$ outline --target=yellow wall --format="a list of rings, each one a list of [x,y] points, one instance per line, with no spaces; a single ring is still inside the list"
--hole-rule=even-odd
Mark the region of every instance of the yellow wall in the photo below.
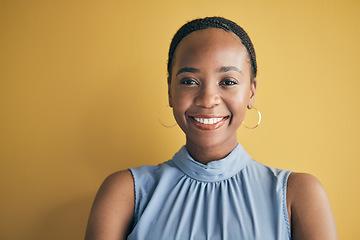
[[[238,129],[239,140],[256,160],[271,166],[312,173],[322,181],[328,193],[336,219],[340,239],[356,239],[360,234],[359,188],[360,96],[360,63],[360,2],[355,0],[305,1],[232,0],[132,1],[103,1],[87,0],[47,1],[43,0],[21,1],[1,0],[0,8],[0,239],[9,240],[64,240],[82,239],[90,207],[96,190],[107,175],[118,170],[145,164],[154,164],[167,160],[184,142],[184,136],[178,128],[166,129],[158,123],[158,111],[167,104],[166,67],[168,47],[173,34],[185,21],[198,17],[217,15],[228,17],[243,26],[252,37],[258,56],[259,69],[256,105],[263,113],[263,122],[257,130]]]

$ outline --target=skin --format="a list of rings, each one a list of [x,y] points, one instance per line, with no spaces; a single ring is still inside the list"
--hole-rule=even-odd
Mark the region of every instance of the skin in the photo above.
[[[237,139],[236,130],[241,124],[245,116],[247,108],[252,108],[256,89],[256,80],[250,85],[250,64],[246,48],[242,45],[240,40],[235,34],[231,34],[219,29],[207,29],[194,32],[185,37],[176,48],[173,63],[171,82],[169,86],[169,103],[173,108],[174,116],[178,124],[186,135],[186,147],[193,158],[202,163],[206,163],[223,158],[231,152],[237,146]],[[214,130],[199,129],[192,117],[208,118],[213,117],[226,117],[225,122],[218,128]]]
[[[174,55],[171,81],[168,87],[169,91],[169,103],[172,107],[175,118],[179,125],[186,135],[186,147],[194,159],[204,164],[227,156],[237,145],[236,131],[243,121],[247,109],[253,106],[257,83],[255,79],[250,82],[250,62],[245,48],[238,37],[234,34],[220,29],[207,29],[193,32],[184,38],[179,44]],[[291,222],[292,239],[317,240],[321,239],[328,240],[337,239],[337,233],[334,219],[326,193],[320,182],[314,177],[308,174],[298,173],[292,173],[289,178],[287,192],[287,206],[289,218]],[[126,170],[115,173],[109,176],[101,186],[94,201],[89,220],[85,240],[100,240],[125,239],[131,228],[135,201],[134,190],[134,183],[130,172]],[[222,120],[216,124],[201,124],[193,119],[196,118],[217,118]]]
[[[127,170],[114,173],[106,178],[100,188],[95,198],[90,214],[85,236],[85,240],[111,240],[126,239],[130,229],[132,222],[135,198],[134,189],[134,185],[131,173]]]

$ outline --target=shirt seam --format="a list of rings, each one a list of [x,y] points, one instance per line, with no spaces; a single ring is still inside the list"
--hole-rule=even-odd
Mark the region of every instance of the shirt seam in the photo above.
[[[283,183],[283,214],[285,221],[288,232],[289,239],[291,239],[291,234],[290,221],[287,208],[287,187],[288,179],[290,175],[293,171],[289,171],[284,178]]]
[[[137,186],[137,179],[136,181],[135,172],[134,174],[133,169],[128,169],[130,172],[132,176],[134,184],[134,190],[135,196],[134,203],[135,201],[134,212],[133,223],[132,230],[135,227],[138,221],[138,210],[139,202],[139,198],[138,194],[139,194],[137,190],[138,189]]]

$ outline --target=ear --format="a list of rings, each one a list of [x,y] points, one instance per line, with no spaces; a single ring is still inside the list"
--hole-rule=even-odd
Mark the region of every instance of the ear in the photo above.
[[[254,78],[250,85],[250,94],[249,98],[248,109],[250,109],[254,106],[255,96],[257,86],[257,82],[256,78]]]
[[[169,75],[168,79],[167,84],[168,82],[168,96],[169,106],[172,107],[172,103],[171,88],[171,80]]]

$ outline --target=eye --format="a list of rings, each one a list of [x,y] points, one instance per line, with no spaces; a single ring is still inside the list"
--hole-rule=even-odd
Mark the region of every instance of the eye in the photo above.
[[[180,81],[180,84],[183,85],[198,85],[198,83],[193,79],[184,79]]]
[[[220,85],[227,86],[236,85],[237,83],[237,81],[233,79],[224,79],[218,84]]]

